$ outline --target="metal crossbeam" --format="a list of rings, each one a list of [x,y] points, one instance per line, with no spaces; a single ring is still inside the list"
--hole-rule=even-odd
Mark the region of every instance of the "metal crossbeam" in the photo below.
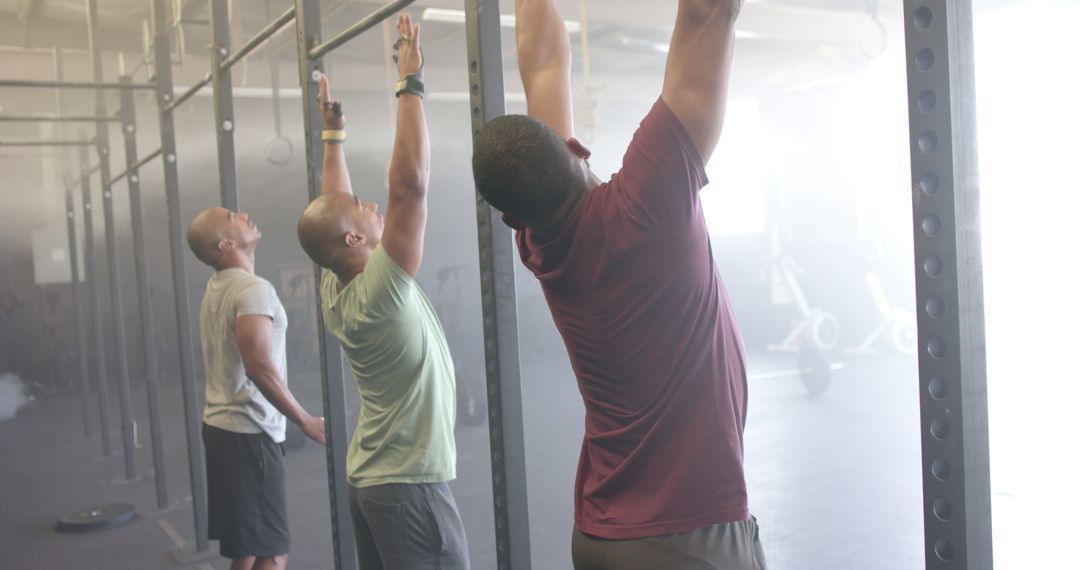
[[[89,116],[7,116],[0,115],[0,122],[96,122],[100,121],[113,122],[119,122],[121,118],[109,116],[101,117]]]
[[[142,159],[138,160],[135,164],[131,165],[121,173],[111,179],[108,183],[110,187],[122,180],[129,175],[136,175],[141,168],[153,160],[161,156],[162,152],[160,148]]]
[[[135,83],[127,84],[95,81],[93,82],[74,82],[4,79],[0,79],[0,87],[23,88],[46,88],[69,89],[106,89],[129,90],[152,90],[156,89],[155,83]]]
[[[260,46],[281,29],[295,20],[296,10],[294,5],[267,25],[264,29],[250,39],[239,49],[232,54],[220,64],[223,71],[229,69]]]
[[[56,147],[79,146],[93,146],[97,144],[96,141],[91,141],[69,140],[65,141],[57,140],[28,140],[24,141],[0,141],[0,147]]]

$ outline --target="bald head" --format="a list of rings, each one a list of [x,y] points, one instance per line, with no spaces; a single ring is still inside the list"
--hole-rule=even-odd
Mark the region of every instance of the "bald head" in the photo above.
[[[218,267],[221,252],[219,245],[223,237],[222,231],[223,221],[228,221],[229,210],[220,207],[206,209],[197,215],[191,223],[187,231],[187,239],[190,249],[199,260],[212,267]]]
[[[310,203],[303,213],[298,226],[298,235],[302,248],[314,262],[322,267],[333,270],[338,265],[340,256],[347,248],[344,236],[353,229],[349,212],[356,209],[356,200],[353,195],[342,193],[330,193],[321,196]]]

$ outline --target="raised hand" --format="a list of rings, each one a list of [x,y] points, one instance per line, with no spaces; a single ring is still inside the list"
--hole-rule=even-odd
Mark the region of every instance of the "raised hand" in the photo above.
[[[323,119],[325,129],[336,130],[342,130],[345,126],[345,118],[342,109],[340,100],[333,100],[330,98],[328,81],[326,74],[320,74],[319,83],[319,94],[317,99]]]
[[[414,24],[410,15],[406,13],[398,14],[397,25],[398,38],[394,45],[395,54],[394,58],[397,64],[400,79],[404,79],[407,75],[414,75],[423,68],[423,57],[420,44],[420,24]]]

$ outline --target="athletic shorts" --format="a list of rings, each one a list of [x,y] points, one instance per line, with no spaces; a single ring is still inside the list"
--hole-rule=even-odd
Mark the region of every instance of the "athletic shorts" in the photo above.
[[[367,570],[469,570],[469,555],[462,521],[449,487],[446,483],[429,484],[390,484],[361,488],[349,488],[350,509],[353,520],[360,568]]]
[[[206,454],[209,538],[220,541],[220,555],[232,560],[250,557],[272,557],[288,554],[289,545],[282,446],[264,433],[254,434],[235,433],[203,424],[203,438]]]
[[[752,518],[746,521],[718,524],[678,534],[627,540],[608,540],[587,535],[575,527],[572,540],[572,556],[575,570],[767,570],[756,519]]]

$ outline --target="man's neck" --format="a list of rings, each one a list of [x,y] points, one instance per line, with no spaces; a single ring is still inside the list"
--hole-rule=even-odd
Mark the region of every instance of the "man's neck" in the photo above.
[[[576,195],[573,200],[569,200],[560,207],[548,223],[542,224],[536,224],[529,227],[533,233],[543,238],[549,238],[559,233],[567,226],[577,213],[581,207],[589,193],[600,184],[593,186],[591,185],[589,190]]]
[[[358,276],[364,272],[367,263],[370,258],[370,254],[357,259],[346,265],[342,268],[333,271],[343,287],[348,284]]]
[[[254,274],[254,260],[249,258],[236,257],[223,261],[216,269],[219,271],[230,269],[240,269],[246,271],[247,273]]]

